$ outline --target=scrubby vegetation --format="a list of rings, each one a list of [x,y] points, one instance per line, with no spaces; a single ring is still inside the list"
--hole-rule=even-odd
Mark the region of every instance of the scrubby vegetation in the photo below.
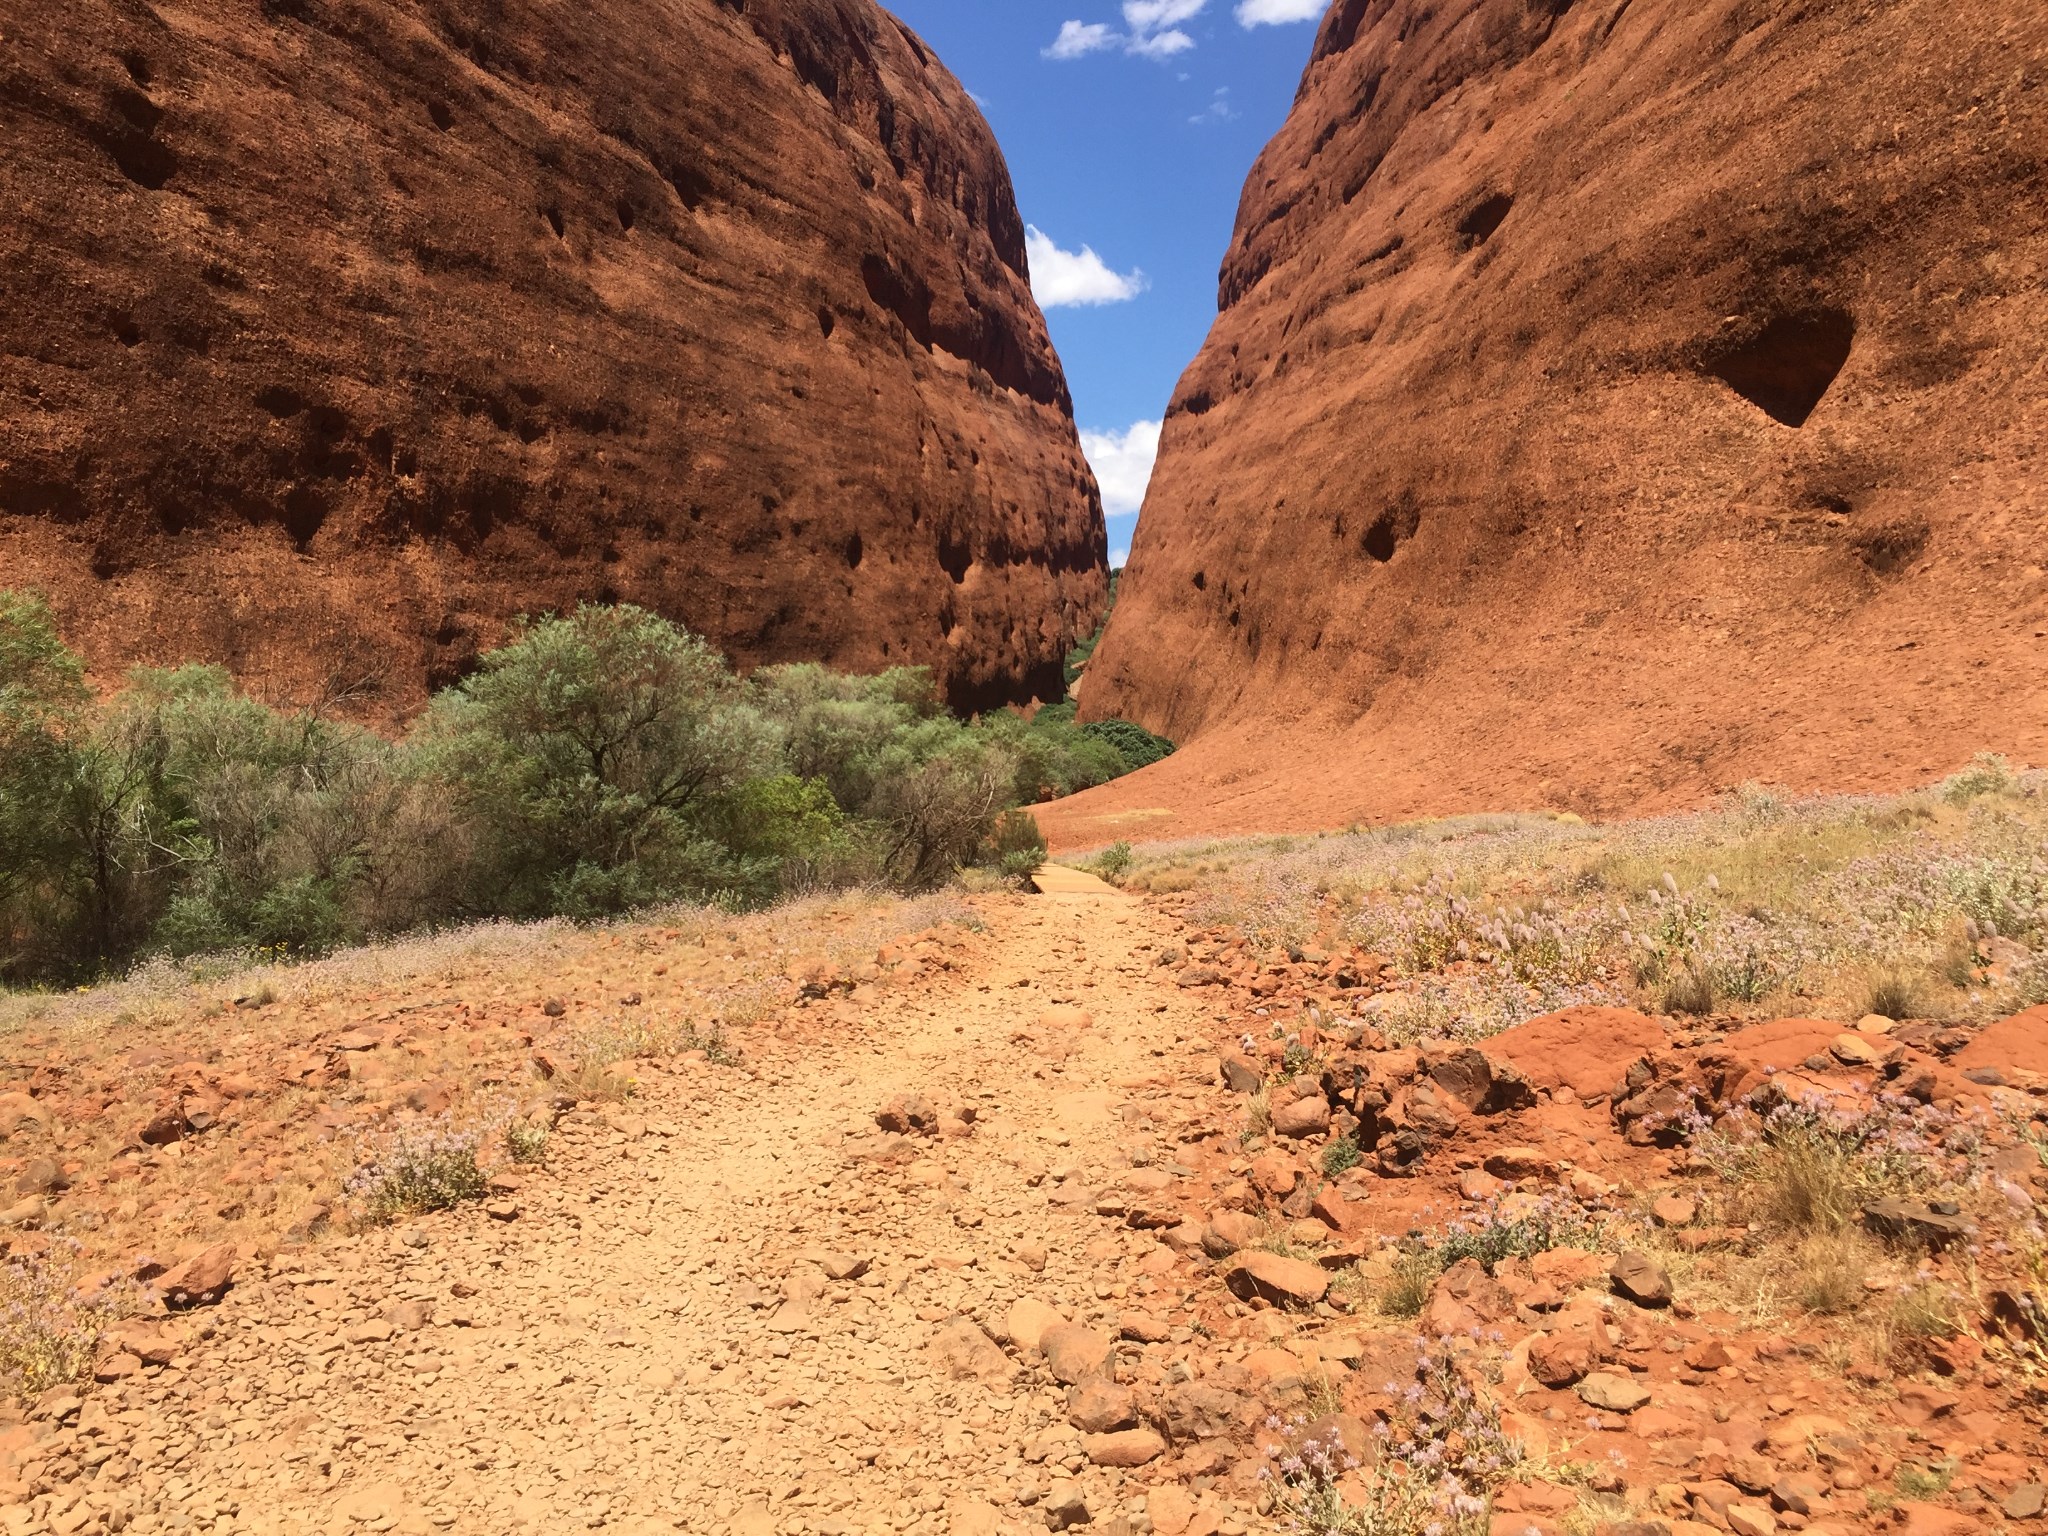
[[[1851,1020],[1871,1012],[1894,1018],[1989,1017],[2048,997],[2048,778],[1988,755],[1928,790],[1894,797],[1830,797],[1801,802],[1749,787],[1711,810],[1596,828],[1567,815],[1477,816],[1323,835],[1160,845],[1110,852],[1127,887],[1180,898],[1192,921],[1234,929],[1274,949],[1364,946],[1402,972],[1400,983],[1372,1000],[1373,1023],[1392,1039],[1481,1038],[1543,1011],[1582,1002],[1626,1003],[1679,1015],[1820,1014]]]
[[[403,740],[392,741],[314,708],[279,710],[240,694],[220,668],[140,669],[111,698],[97,699],[39,598],[0,591],[0,980],[18,983],[87,980],[142,954],[235,951],[295,956],[383,935],[488,917],[595,919],[678,899],[754,908],[795,892],[866,885],[928,890],[977,862],[1016,876],[1042,859],[1044,843],[1024,806],[1106,781],[1169,752],[1172,746],[1120,720],[1077,726],[1071,704],[962,721],[946,713],[924,669],[846,677],[811,664],[767,668],[740,679],[704,640],[635,607],[591,607],[534,622],[437,699]]]

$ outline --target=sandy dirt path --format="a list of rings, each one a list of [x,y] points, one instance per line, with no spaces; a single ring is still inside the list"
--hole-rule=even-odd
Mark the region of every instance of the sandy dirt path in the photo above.
[[[519,1216],[501,1221],[474,1207],[299,1251],[246,1275],[205,1323],[211,1336],[175,1365],[94,1397],[72,1436],[118,1468],[133,1532],[685,1530],[742,1534],[987,1531],[1030,1520],[1055,1484],[1083,1493],[1098,1521],[1142,1514],[1143,1485],[1087,1463],[1044,1365],[980,1354],[984,1379],[956,1379],[933,1339],[964,1316],[998,1333],[1011,1302],[1028,1294],[1116,1336],[1118,1315],[1135,1307],[1169,1319],[1190,1282],[1152,1236],[1099,1220],[1087,1191],[1170,1158],[1213,1070],[1188,994],[1154,978],[1153,947],[1173,940],[1167,920],[1084,878],[1067,893],[987,901],[988,932],[968,938],[948,974],[915,990],[813,1004],[735,1067],[701,1067],[655,1080],[627,1104],[574,1111],[556,1131],[549,1167],[514,1194]],[[874,1112],[904,1092],[976,1113],[971,1137],[918,1138],[887,1156]],[[12,1530],[77,1531],[111,1526],[106,1500],[57,1496]],[[1167,1365],[1190,1337],[1183,1326],[1147,1349]]]

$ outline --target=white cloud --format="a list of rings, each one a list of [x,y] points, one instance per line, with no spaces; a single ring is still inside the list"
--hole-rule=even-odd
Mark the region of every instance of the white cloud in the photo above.
[[[1192,19],[1205,8],[1207,0],[1124,0],[1122,11],[1126,24],[1137,34],[1150,33]]]
[[[1234,12],[1239,24],[1247,30],[1262,25],[1279,25],[1320,20],[1326,8],[1326,0],[1242,0]]]
[[[1051,45],[1042,51],[1045,57],[1058,60],[1069,60],[1117,47],[1126,40],[1106,23],[1084,24],[1076,19],[1062,23],[1059,34]]]
[[[1194,40],[1184,31],[1174,29],[1150,35],[1134,35],[1128,42],[1126,51],[1137,56],[1162,60],[1191,49],[1195,46]]]
[[[1230,99],[1230,90],[1227,86],[1217,88],[1210,103],[1202,112],[1190,117],[1189,123],[1199,125],[1212,122],[1227,122],[1236,120],[1241,114],[1235,109]]]
[[[1106,23],[1063,22],[1055,41],[1041,52],[1049,59],[1068,60],[1118,48],[1131,55],[1162,61],[1195,48],[1195,40],[1178,26],[1203,12],[1209,0],[1123,0],[1122,13],[1128,32],[1119,32]]]
[[[1111,516],[1128,515],[1140,511],[1158,451],[1162,423],[1158,421],[1138,421],[1123,431],[1098,432],[1084,429],[1080,433],[1081,444],[1101,490],[1105,512]]]
[[[1034,295],[1041,308],[1104,305],[1129,301],[1149,287],[1149,280],[1140,269],[1122,275],[1112,269],[1086,244],[1077,253],[1061,249],[1052,239],[1034,226],[1027,225],[1027,251]]]

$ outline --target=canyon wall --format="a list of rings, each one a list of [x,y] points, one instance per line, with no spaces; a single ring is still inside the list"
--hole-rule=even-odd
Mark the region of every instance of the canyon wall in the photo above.
[[[853,669],[929,663],[962,707],[1057,695],[1063,651],[1093,627],[1107,593],[1100,499],[1077,442],[1066,384],[1029,288],[1023,227],[995,139],[963,89],[910,31],[868,0],[89,0],[66,6],[0,3],[0,541],[0,585],[42,587],[103,679],[134,662],[217,660],[282,699],[344,695],[396,720],[505,636],[514,617],[594,601],[635,601],[691,625],[743,663],[810,658]]]
[[[1084,683],[1084,713],[1126,715],[1191,744],[1169,762],[1054,814],[1069,843],[1151,832],[1299,826],[1513,805],[1607,813],[1692,803],[1749,778],[1813,788],[1890,788],[1945,771],[1983,747],[2048,761],[2048,167],[2048,8],[1968,0],[1337,0],[1324,19],[1290,119],[1252,169],[1221,276],[1219,320],[1177,389],[1120,600]]]

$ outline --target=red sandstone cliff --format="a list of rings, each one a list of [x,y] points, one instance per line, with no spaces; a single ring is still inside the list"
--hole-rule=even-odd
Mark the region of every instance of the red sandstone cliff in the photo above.
[[[1069,843],[1152,830],[1237,829],[1540,803],[1604,812],[1682,803],[1752,776],[1814,787],[1896,786],[1943,770],[1983,746],[2048,760],[2048,8],[1972,0],[1338,0],[1325,18],[1291,118],[1252,170],[1220,282],[1221,317],[1178,389],[1120,601],[1087,676],[1086,713],[1128,715],[1193,747],[1048,817]]]
[[[1028,285],[1022,225],[995,140],[960,86],[914,35],[868,0],[259,0],[85,0],[77,5],[0,1],[0,585],[41,585],[96,664],[212,658],[287,696],[374,676],[392,713],[455,675],[518,614],[590,600],[633,600],[691,624],[744,662],[815,657],[849,668],[932,663],[959,704],[979,705],[1057,690],[1062,652],[1097,616],[1106,593],[1100,500],[1079,449],[1065,383]]]

